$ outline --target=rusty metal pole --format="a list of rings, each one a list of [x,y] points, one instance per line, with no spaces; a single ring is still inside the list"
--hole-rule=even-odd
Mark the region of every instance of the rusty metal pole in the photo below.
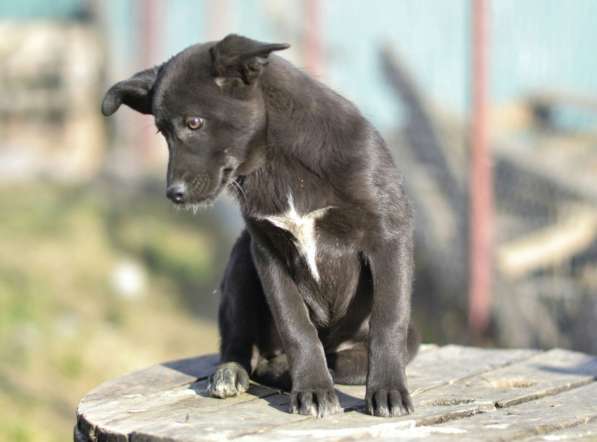
[[[304,47],[305,67],[307,72],[320,79],[324,75],[323,68],[323,55],[321,33],[321,5],[320,0],[305,0],[304,4],[305,10],[305,20]]]
[[[491,301],[492,267],[493,205],[493,189],[491,165],[491,157],[488,144],[488,37],[488,0],[471,0],[472,34],[472,92],[471,139],[470,184],[470,255],[469,306],[469,327],[474,334],[479,336],[486,330],[489,320]]]

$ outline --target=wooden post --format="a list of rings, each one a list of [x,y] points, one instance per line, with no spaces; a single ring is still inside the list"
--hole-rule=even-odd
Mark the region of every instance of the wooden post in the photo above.
[[[203,3],[205,12],[203,26],[205,30],[205,35],[202,37],[207,37],[208,40],[219,40],[225,37],[233,29],[231,13],[232,11],[230,0],[218,0],[217,2],[213,1],[207,1]]]
[[[486,329],[489,319],[491,298],[492,266],[493,201],[491,161],[488,143],[487,111],[488,103],[488,74],[487,70],[488,48],[488,0],[471,0],[472,24],[472,105],[471,126],[470,215],[470,255],[469,308],[469,326],[476,335],[480,334]]]
[[[306,25],[304,35],[304,52],[306,70],[312,75],[317,78],[323,77],[323,60],[321,32],[321,4],[319,0],[305,0],[304,4],[305,10],[305,21]]]
[[[158,27],[157,22],[159,16],[158,9],[158,2],[155,0],[138,0],[136,4],[139,22],[138,44],[140,52],[140,63],[141,69],[145,69],[157,64],[155,59]],[[142,133],[138,147],[138,151],[141,156],[141,160],[145,165],[151,150],[150,148],[155,139],[153,125],[147,123],[148,119],[144,117],[137,118],[139,129]]]

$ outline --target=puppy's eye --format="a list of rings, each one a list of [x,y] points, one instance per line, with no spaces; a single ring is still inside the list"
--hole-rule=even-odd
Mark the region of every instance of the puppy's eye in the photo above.
[[[187,117],[185,121],[185,123],[188,128],[192,130],[197,130],[203,127],[204,123],[204,119],[199,117]]]

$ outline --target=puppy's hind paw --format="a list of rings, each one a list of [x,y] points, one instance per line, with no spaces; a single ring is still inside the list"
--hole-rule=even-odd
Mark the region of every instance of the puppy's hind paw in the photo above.
[[[233,362],[228,362],[218,366],[215,372],[210,376],[207,388],[207,392],[210,396],[218,398],[224,398],[236,396],[246,391],[249,387],[249,376],[247,372],[240,364]]]

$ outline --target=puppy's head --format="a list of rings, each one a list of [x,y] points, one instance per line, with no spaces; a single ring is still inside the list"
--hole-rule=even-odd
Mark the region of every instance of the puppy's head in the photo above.
[[[265,127],[265,111],[259,82],[271,52],[288,48],[288,44],[267,44],[236,35],[230,35],[218,42],[195,45],[181,52],[164,64],[138,73],[126,80],[117,83],[108,90],[102,104],[102,113],[107,116],[112,114],[123,104],[141,113],[154,115],[157,128],[166,139],[169,151],[167,182],[167,195],[174,203],[194,207],[198,204],[212,202],[236,175],[246,173],[254,166]]]

